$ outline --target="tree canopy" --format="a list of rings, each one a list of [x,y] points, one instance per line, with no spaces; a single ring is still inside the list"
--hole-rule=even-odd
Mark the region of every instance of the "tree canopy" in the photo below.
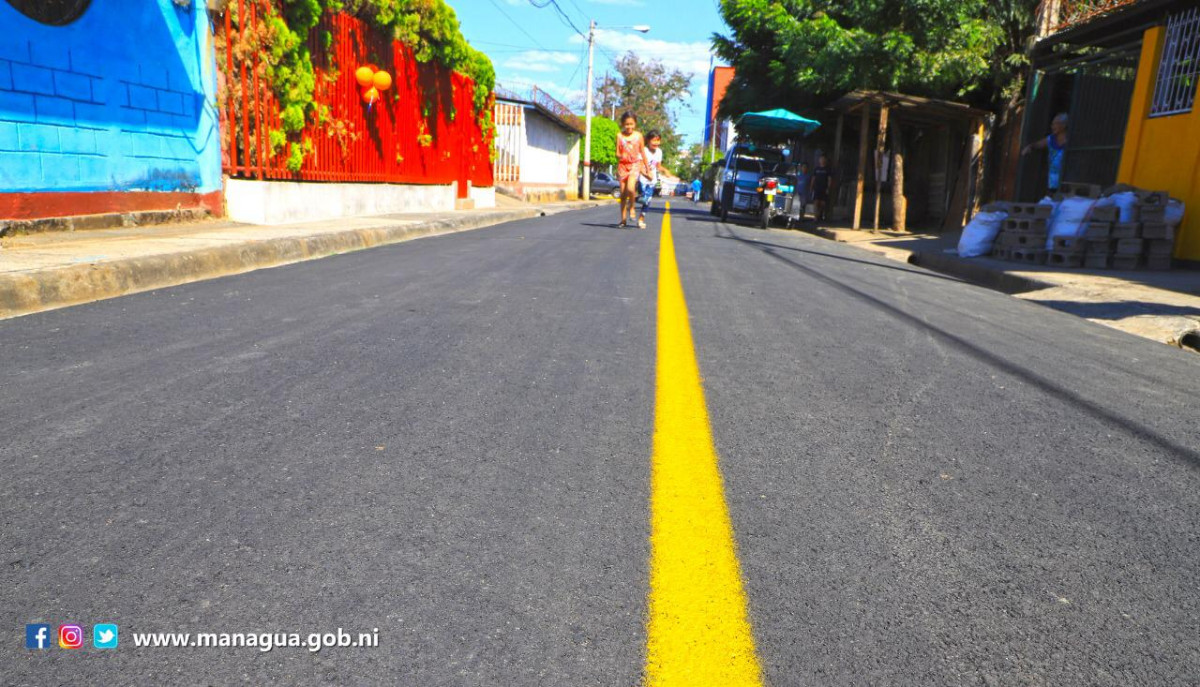
[[[674,168],[682,147],[682,136],[677,133],[675,105],[685,102],[690,95],[691,77],[678,70],[669,69],[659,60],[643,61],[631,52],[618,59],[614,66],[616,73],[605,77],[600,83],[597,96],[598,112],[614,112],[618,118],[625,111],[632,111],[638,117],[638,129],[644,133],[654,130],[661,134],[665,165],[670,169]]]
[[[591,161],[594,168],[615,165],[617,164],[616,148],[615,143],[619,128],[616,122],[603,116],[593,116],[591,124],[592,133],[591,150]]]
[[[821,105],[852,89],[893,90],[915,95],[966,100],[979,105],[993,106],[1019,89],[1025,37],[1031,34],[1037,0],[721,0],[721,13],[730,30],[728,35],[715,34],[713,40],[717,55],[736,68],[734,81],[721,105],[722,116],[734,117],[748,111],[782,107],[794,108]]]

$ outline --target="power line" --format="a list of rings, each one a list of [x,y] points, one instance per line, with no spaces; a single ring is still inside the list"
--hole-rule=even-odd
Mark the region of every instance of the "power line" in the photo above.
[[[587,13],[582,10],[575,0],[570,0],[571,5],[574,6],[584,20],[584,21],[588,21],[588,17]]]
[[[577,76],[579,75],[583,65],[586,60],[586,48],[585,48],[578,63],[575,71],[567,81],[567,89],[572,87]],[[586,82],[581,89],[585,92],[586,97]]]
[[[539,49],[538,46],[533,46],[521,45],[510,43],[503,43],[488,41],[475,40],[470,42],[473,44],[497,46],[500,47],[527,50]]]
[[[557,0],[542,0],[539,4],[538,0],[529,0],[530,4],[539,9],[543,9],[547,7],[552,7],[555,11],[561,22],[573,30],[582,37],[588,37],[576,26],[572,20],[558,4]]]
[[[515,26],[536,45],[543,50],[549,50],[541,44],[517,22],[494,0],[488,0],[496,9],[498,11]]]

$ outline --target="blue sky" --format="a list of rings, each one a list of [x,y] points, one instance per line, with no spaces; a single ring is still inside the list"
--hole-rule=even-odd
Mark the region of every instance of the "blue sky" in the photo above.
[[[689,143],[699,141],[703,135],[704,113],[712,33],[726,30],[717,10],[717,0],[555,0],[567,17],[586,36],[589,19],[598,24],[595,61],[596,83],[618,57],[631,49],[644,59],[657,59],[692,76],[692,97],[676,108],[680,132]],[[527,92],[534,85],[569,105],[582,104],[585,92],[586,64],[586,40],[575,32],[551,6],[539,9],[529,0],[447,0],[458,15],[464,35],[473,46],[491,56],[499,84],[518,92]],[[646,34],[606,27],[650,24],[652,30]],[[537,0],[540,5],[550,0]]]

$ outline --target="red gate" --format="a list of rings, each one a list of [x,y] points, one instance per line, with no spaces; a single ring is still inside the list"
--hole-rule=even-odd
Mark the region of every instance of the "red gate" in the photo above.
[[[423,184],[446,184],[457,181],[459,198],[468,196],[467,181],[476,186],[493,186],[490,149],[473,104],[473,80],[437,62],[419,63],[409,47],[382,35],[364,22],[344,14],[327,14],[310,33],[309,46],[316,74],[315,103],[328,108],[328,116],[318,123],[311,114],[304,129],[282,145],[272,146],[271,133],[279,141],[281,129],[280,106],[266,82],[266,68],[254,37],[262,35],[263,7],[268,3],[278,11],[278,0],[229,0],[237,5],[236,19],[228,10],[217,28],[218,65],[221,71],[220,98],[224,171],[231,177],[281,180]],[[363,102],[354,70],[368,64],[393,74],[393,85],[373,107]],[[298,170],[288,169],[288,160],[295,145],[310,148]]]

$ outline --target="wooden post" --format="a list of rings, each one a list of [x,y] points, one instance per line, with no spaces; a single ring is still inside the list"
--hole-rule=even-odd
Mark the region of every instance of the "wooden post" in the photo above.
[[[886,140],[888,128],[889,106],[884,102],[881,106],[880,118],[875,157],[876,165],[876,192],[874,206],[874,231],[878,231],[880,227],[880,217],[882,186],[882,161],[886,151]]]
[[[892,189],[893,227],[894,231],[906,231],[906,197],[904,193],[904,146],[900,121],[892,122],[891,132],[892,142]]]
[[[972,126],[976,129],[978,140],[977,156],[975,161],[973,198],[970,205],[971,209],[968,221],[978,213],[982,202],[984,177],[985,173],[985,159],[988,141],[991,133],[990,122],[983,118],[977,118],[972,121]]]
[[[834,168],[836,170],[841,158],[842,139],[844,127],[844,114],[839,113],[837,123],[834,144],[833,156],[831,161]]]
[[[840,166],[843,130],[844,126],[844,114],[839,112],[837,123],[834,144],[834,149],[833,156],[831,160],[832,176],[836,179],[840,178]],[[839,205],[835,202],[836,198],[834,195],[835,191],[832,187],[830,190],[831,194],[830,202],[831,208],[835,208]]]
[[[865,170],[867,162],[868,133],[870,113],[870,102],[865,100],[862,104],[859,144],[859,157],[856,184],[856,190],[853,225],[853,229],[857,230],[861,228],[861,222],[863,198],[865,175]]]

